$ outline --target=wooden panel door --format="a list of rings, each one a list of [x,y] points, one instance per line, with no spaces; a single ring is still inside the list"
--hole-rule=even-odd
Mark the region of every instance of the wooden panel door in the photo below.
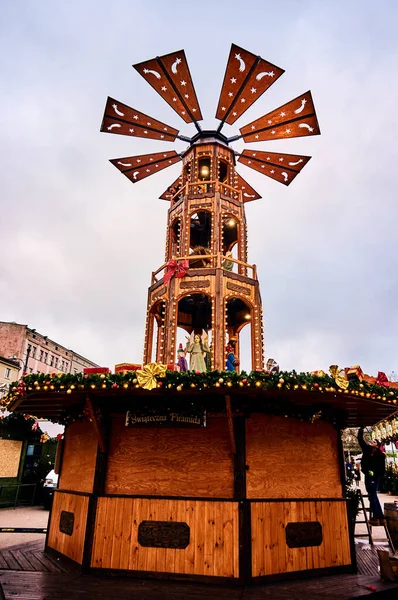
[[[112,497],[98,498],[93,549],[91,561],[91,567],[167,573],[215,576],[236,578],[239,574],[238,557],[238,531],[239,527],[238,510],[238,503],[232,502],[182,500],[166,499],[145,499]],[[189,528],[189,544],[183,549],[144,546],[140,544],[138,530],[143,521],[175,523],[185,523]]]
[[[256,577],[284,573],[350,565],[352,561],[351,556],[347,514],[345,501],[323,501],[314,501],[251,502],[252,544],[252,576]],[[289,523],[301,524],[306,523],[318,523],[321,527],[321,543],[317,545],[304,545],[300,547],[289,547],[290,540],[286,529]]]

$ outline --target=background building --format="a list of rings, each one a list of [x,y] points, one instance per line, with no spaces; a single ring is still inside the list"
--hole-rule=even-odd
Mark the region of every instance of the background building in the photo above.
[[[0,399],[7,394],[9,389],[10,383],[17,380],[20,367],[19,361],[8,359],[0,355]]]
[[[0,322],[0,355],[18,366],[20,377],[24,369],[28,373],[74,373],[81,372],[86,367],[97,367],[97,364],[77,353],[31,328],[26,325],[13,322]],[[0,365],[0,378],[3,369]]]

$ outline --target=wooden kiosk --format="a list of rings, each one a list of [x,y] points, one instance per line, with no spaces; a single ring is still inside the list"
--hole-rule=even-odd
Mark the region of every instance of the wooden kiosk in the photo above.
[[[391,414],[397,401],[396,392],[386,396],[382,387],[333,368],[331,374],[264,371],[261,299],[255,266],[248,263],[245,202],[261,197],[237,172],[231,142],[242,136],[247,142],[319,133],[310,91],[241,129],[241,135],[229,139],[220,132],[223,122],[232,124],[284,71],[237,46],[232,46],[217,111],[221,124],[217,131],[202,131],[199,126],[200,110],[183,50],[134,66],[186,122],[193,122],[198,133],[190,139],[180,135],[177,130],[112,99],[107,101],[102,131],[169,141],[179,138],[190,144],[182,156],[173,151],[116,159],[112,161],[133,183],[175,162],[182,161],[181,175],[161,197],[169,202],[165,263],[153,274],[149,290],[143,368],[125,364],[112,374],[106,369],[58,377],[29,375],[14,389],[10,409],[67,423],[58,458],[59,487],[54,496],[46,545],[46,551],[67,557],[87,569],[124,572],[138,576],[189,578],[244,583],[264,578],[355,571],[355,558],[345,486],[344,464],[339,431],[344,426],[372,423]],[[308,161],[309,157],[245,149],[238,161],[287,185]],[[210,341],[207,372],[176,371],[178,328],[188,335],[205,331]],[[239,372],[239,335],[251,323],[252,373]],[[226,345],[233,339],[236,370],[226,371]]]

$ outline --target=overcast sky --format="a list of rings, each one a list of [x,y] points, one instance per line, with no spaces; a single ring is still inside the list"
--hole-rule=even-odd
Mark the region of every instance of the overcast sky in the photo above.
[[[250,263],[257,263],[265,318],[266,355],[274,357],[284,369],[306,370],[360,364],[366,373],[398,371],[397,251],[398,85],[398,3],[394,0],[299,0],[238,2],[234,0],[192,2],[73,0],[3,0],[0,23],[1,219],[0,320],[22,322],[104,366],[141,361],[148,285],[153,271],[163,264],[167,203],[157,198],[179,174],[178,164],[134,186],[109,163],[107,159],[170,149],[184,150],[184,143],[172,144],[99,133],[105,102],[108,95],[180,129],[182,134],[194,135],[194,126],[185,124],[130,65],[184,48],[204,117],[202,127],[213,128],[217,123],[214,117],[231,41],[285,69],[285,74],[226,133],[233,136],[243,125],[311,89],[321,129],[322,136],[255,144],[257,149],[311,155],[313,159],[288,188],[240,165],[238,169],[264,198],[247,205]]]

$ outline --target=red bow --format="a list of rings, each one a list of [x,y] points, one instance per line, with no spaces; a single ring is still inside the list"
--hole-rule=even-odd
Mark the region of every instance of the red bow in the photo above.
[[[379,371],[378,374],[376,382],[376,385],[387,387],[389,387],[389,381],[385,373]]]
[[[186,260],[184,260],[179,263],[178,264],[176,260],[172,259],[166,264],[166,271],[163,280],[166,285],[174,275],[178,278],[184,277],[188,271],[189,267],[189,262]]]

